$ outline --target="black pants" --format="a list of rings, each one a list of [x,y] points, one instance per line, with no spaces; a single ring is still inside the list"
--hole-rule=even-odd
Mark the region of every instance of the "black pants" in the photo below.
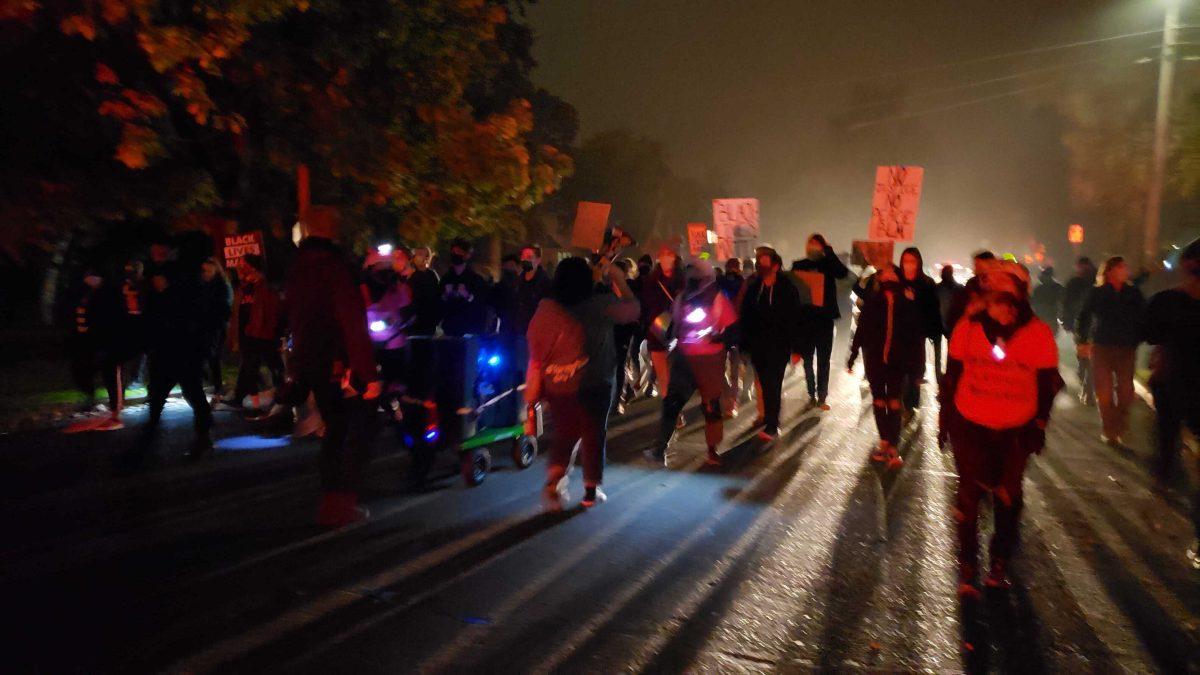
[[[547,483],[555,483],[566,474],[576,442],[580,447],[580,461],[586,486],[593,487],[601,484],[606,460],[606,439],[609,411],[612,403],[614,389],[610,387],[580,390],[576,395],[547,396],[547,402],[550,416],[553,421],[553,432],[547,469]]]
[[[765,351],[760,349],[751,352],[751,359],[762,390],[764,417],[764,429],[770,433],[775,433],[779,430],[782,400],[782,389],[784,377],[790,354],[785,350],[776,352],[772,351]]]
[[[920,384],[920,380],[924,377],[925,365],[923,359],[921,367],[917,372],[911,373],[905,378],[903,404],[906,409],[914,410],[919,408],[921,399]],[[935,353],[935,359],[941,359],[938,355],[940,352],[940,341],[934,341]],[[924,340],[922,340],[922,353],[924,353]]]
[[[361,396],[346,398],[338,382],[324,381],[307,385],[300,383],[301,388],[312,391],[319,413],[326,426],[319,457],[319,470],[323,490],[327,492],[359,492],[362,470],[368,458],[370,435],[372,431],[374,403],[362,400]]]
[[[986,493],[991,492],[993,496],[994,533],[990,545],[991,562],[1010,559],[1019,544],[1019,521],[1023,505],[1022,478],[1030,452],[1023,438],[1024,432],[1022,428],[995,430],[960,419],[955,420],[950,430],[956,466],[959,476],[955,516],[959,541],[959,563],[978,570],[978,527],[979,503]]]
[[[835,327],[833,318],[822,317],[812,321],[811,328],[811,339],[804,355],[804,369],[806,380],[806,385],[809,396],[823,402],[827,398],[831,358]]]
[[[283,364],[278,341],[254,338],[246,336],[240,339],[241,361],[233,399],[235,405],[240,403],[245,396],[258,393],[260,389],[260,370],[265,364],[272,379],[272,386],[279,387],[284,379]]]
[[[115,413],[121,406],[123,399],[123,384],[120,377],[121,363],[103,350],[97,348],[93,341],[86,338],[72,338],[70,346],[70,365],[72,376],[77,387],[84,395],[86,400],[90,402],[94,400],[95,390],[95,377],[98,370],[107,392],[110,411]]]
[[[1158,453],[1155,470],[1160,480],[1173,484],[1181,476],[1186,484],[1186,473],[1180,459],[1180,435],[1183,427],[1187,426],[1195,436],[1200,437],[1200,399],[1193,393],[1177,393],[1195,387],[1195,383],[1185,384],[1151,383],[1156,411],[1156,437]],[[1200,539],[1200,494],[1193,496],[1193,520],[1197,538]]]
[[[874,414],[880,439],[894,445],[898,445],[901,427],[901,393],[911,378],[902,370],[886,364],[872,362],[868,359],[865,363],[867,378],[871,391]]]
[[[148,354],[148,384],[149,414],[148,433],[153,433],[158,427],[166,400],[171,390],[175,385],[179,385],[185,400],[193,410],[196,433],[202,436],[207,434],[212,424],[212,413],[203,388],[203,372],[207,354],[165,353],[153,353]]]
[[[224,388],[222,366],[222,359],[226,335],[225,331],[221,331],[219,335],[216,339],[207,361],[206,368],[208,371],[209,379],[214,388],[214,393],[218,395],[222,395]]]

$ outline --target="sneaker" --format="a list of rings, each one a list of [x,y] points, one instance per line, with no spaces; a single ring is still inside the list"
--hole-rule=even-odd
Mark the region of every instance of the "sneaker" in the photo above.
[[[708,448],[705,464],[712,467],[718,467],[723,465],[723,460],[715,448]]]
[[[565,475],[557,481],[547,483],[544,487],[542,493],[543,506],[546,511],[553,512],[561,511],[565,502],[569,499],[569,478]]]
[[[585,487],[585,495],[580,504],[585,508],[590,508],[599,503],[604,503],[607,499],[606,494],[597,486]]]
[[[619,416],[626,414],[626,403],[620,400],[615,407],[615,414]]]
[[[98,430],[97,429],[98,426],[106,421],[104,417],[85,417],[70,424],[63,429],[63,433],[71,434]]]
[[[774,442],[778,436],[778,430],[773,428],[762,428],[756,435],[759,440],[768,443]]]
[[[878,463],[882,463],[888,460],[888,449],[889,445],[887,441],[881,440],[878,445],[873,451],[870,456],[871,461]]]
[[[1012,588],[1012,583],[1007,574],[1006,569],[1007,565],[1005,560],[1001,559],[997,559],[992,562],[991,568],[983,583],[989,588],[1004,590]]]
[[[367,520],[369,516],[369,510],[358,504],[358,494],[350,492],[327,492],[322,497],[317,516],[317,524],[321,526],[339,528]]]
[[[92,430],[103,432],[120,430],[125,428],[125,426],[119,417],[113,416],[101,420]]]
[[[821,411],[826,412],[831,410],[831,406],[823,399],[821,399],[817,402],[817,406]]]
[[[889,443],[887,450],[887,468],[893,471],[898,470],[903,464],[903,459],[899,454],[897,448]]]

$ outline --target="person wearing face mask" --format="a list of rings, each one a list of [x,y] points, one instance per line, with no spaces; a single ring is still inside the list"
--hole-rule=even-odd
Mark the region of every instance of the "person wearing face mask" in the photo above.
[[[911,291],[918,309],[919,319],[918,333],[921,337],[918,362],[913,364],[913,369],[907,373],[903,401],[905,419],[911,418],[913,411],[920,407],[920,385],[924,377],[925,369],[925,356],[924,341],[927,339],[939,348],[935,353],[940,350],[940,339],[943,329],[936,285],[932,278],[924,273],[923,256],[917,247],[908,247],[902,253],[900,266],[903,285]]]
[[[518,277],[516,285],[515,332],[521,336],[527,332],[529,323],[539,304],[543,298],[548,297],[551,287],[551,279],[542,265],[542,249],[539,245],[530,244],[523,247],[520,252]]]
[[[906,387],[924,368],[925,312],[912,285],[904,277],[903,271],[890,264],[878,271],[870,281],[851,346],[847,367],[852,372],[859,352],[863,353],[866,377],[872,394],[874,414],[880,440],[871,457],[872,461],[886,463],[889,469],[897,469],[904,463],[898,452],[902,419],[901,406]]]
[[[836,281],[848,277],[849,271],[820,233],[813,233],[806,243],[806,259],[798,261],[793,265],[793,271],[822,273],[824,279],[823,306],[814,308],[808,329],[810,333],[808,350],[804,357],[804,367],[810,404],[829,411],[827,400],[830,363],[836,321],[841,317]]]
[[[756,374],[761,395],[762,418],[754,423],[761,426],[759,438],[770,443],[778,436],[781,412],[783,379],[789,358],[793,364],[800,362],[807,346],[802,320],[805,310],[801,292],[789,275],[781,273],[782,259],[773,248],[765,246],[757,248],[756,275],[747,282],[739,312],[742,343],[748,352]]]
[[[410,327],[410,335],[423,336],[434,335],[441,320],[441,288],[439,275],[430,266],[434,257],[429,247],[416,247],[412,249],[411,268],[408,274],[409,283],[413,293],[413,321]]]
[[[664,401],[659,434],[656,444],[649,454],[649,459],[657,463],[665,462],[665,453],[676,431],[677,420],[688,400],[698,391],[705,423],[705,436],[707,447],[706,464],[719,467],[722,462],[718,452],[718,446],[723,436],[722,398],[725,388],[725,331],[737,321],[736,309],[717,283],[714,269],[707,260],[695,259],[687,266],[685,288],[675,299],[672,309],[672,328],[679,345],[671,356],[670,386]]]
[[[985,493],[991,492],[995,525],[990,548],[990,570],[984,582],[988,587],[1003,589],[1011,587],[1006,570],[1017,546],[1022,500],[1022,479],[1029,455],[1043,450],[1054,397],[1062,387],[1056,343],[1049,327],[1035,316],[1029,303],[1029,276],[1024,267],[1012,262],[990,261],[977,270],[981,295],[977,308],[958,323],[951,338],[946,378],[941,393],[941,413],[938,441],[944,447],[947,438],[952,446],[958,477],[955,517],[959,542],[959,595],[964,598],[977,598],[979,504]]]
[[[1140,322],[1144,301],[1141,291],[1129,281],[1129,268],[1122,257],[1109,258],[1102,266],[1097,278],[1097,284],[1087,296],[1077,318],[1074,333],[1076,341],[1083,353],[1090,352],[1095,393],[1103,428],[1102,440],[1116,448],[1124,447],[1124,434],[1127,429],[1129,409],[1134,399],[1133,380],[1137,347],[1140,341]]]
[[[661,334],[652,329],[655,320],[663,314],[669,311],[684,284],[682,269],[678,256],[674,248],[666,243],[659,247],[657,263],[642,285],[639,298],[641,305],[641,324],[646,327],[646,339],[659,397],[665,397],[669,388],[670,378],[670,370],[668,360],[669,345],[664,341]]]
[[[1157,441],[1157,460],[1154,473],[1160,485],[1167,486],[1180,477],[1186,485],[1186,472],[1180,461],[1181,430],[1186,425],[1195,437],[1200,437],[1200,238],[1182,248],[1179,264],[1181,278],[1179,286],[1155,294],[1147,304],[1142,330],[1143,339],[1155,347],[1151,360],[1152,371],[1150,386],[1155,402]],[[1193,498],[1193,518],[1196,540],[1188,552],[1188,557],[1195,568],[1200,569],[1200,493]]]
[[[479,335],[486,330],[488,283],[469,266],[473,252],[473,246],[469,241],[459,238],[451,244],[450,267],[441,280],[441,299],[443,312],[442,325],[443,333],[449,336]]]

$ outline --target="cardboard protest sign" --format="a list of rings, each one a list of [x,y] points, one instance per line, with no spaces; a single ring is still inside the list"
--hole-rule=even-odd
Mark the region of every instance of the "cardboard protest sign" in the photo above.
[[[915,231],[915,224],[918,212],[923,178],[923,168],[907,166],[881,166],[877,168],[871,218],[869,226],[868,238],[878,240],[912,241]]]
[[[241,259],[248,255],[254,255],[265,256],[265,251],[263,235],[261,231],[254,231],[223,236],[223,252],[227,269],[236,268],[240,263]]]
[[[575,247],[584,248],[591,251],[597,251],[603,246],[607,227],[608,218],[611,211],[611,204],[582,201],[578,203],[576,216],[572,233],[571,245]]]
[[[756,242],[759,236],[759,201],[754,198],[713,199],[713,220],[718,239],[717,246],[717,258],[724,260],[736,255],[736,242]]]
[[[825,286],[823,273],[814,271],[794,271],[793,274],[797,280],[805,284],[809,288],[811,299],[811,305],[818,307],[823,307]]]
[[[687,236],[690,255],[697,256],[704,250],[708,243],[708,236],[707,223],[687,223]]]
[[[854,240],[852,244],[852,264],[862,267],[872,266],[878,269],[893,262],[894,248],[894,242],[890,240],[882,241],[874,241]]]

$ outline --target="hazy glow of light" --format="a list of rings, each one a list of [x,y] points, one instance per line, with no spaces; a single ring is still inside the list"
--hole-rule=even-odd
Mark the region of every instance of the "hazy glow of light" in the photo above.
[[[280,437],[274,438],[255,435],[244,435],[231,437],[218,440],[214,445],[216,449],[224,451],[253,451],[275,449],[288,446],[290,442],[289,437]]]
[[[378,253],[383,256],[390,256],[393,252],[394,248],[392,244],[385,243],[378,245],[377,250]]]
[[[704,321],[707,315],[704,309],[699,307],[694,309],[686,315],[685,319],[687,322],[695,324]]]
[[[992,354],[994,358],[998,361],[1003,361],[1006,357],[1006,353],[1002,347],[998,343],[992,347]]]
[[[370,331],[377,333],[385,331],[387,329],[387,325],[385,321],[381,320],[375,320],[369,323],[369,327]]]

